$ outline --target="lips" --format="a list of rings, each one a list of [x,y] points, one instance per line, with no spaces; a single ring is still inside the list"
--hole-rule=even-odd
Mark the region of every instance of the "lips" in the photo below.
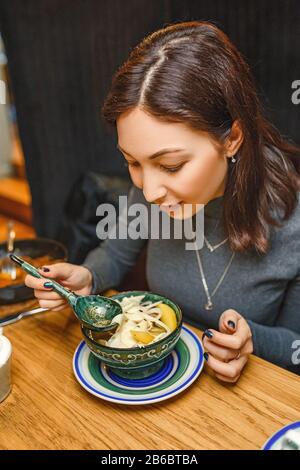
[[[182,201],[177,203],[167,204],[165,203],[160,205],[160,209],[166,212],[174,212],[180,208],[182,203]]]

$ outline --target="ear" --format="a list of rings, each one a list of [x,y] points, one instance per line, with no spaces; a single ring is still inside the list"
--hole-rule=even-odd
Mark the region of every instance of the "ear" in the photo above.
[[[225,155],[229,158],[230,158],[235,155],[238,151],[243,141],[244,135],[241,127],[239,121],[235,120],[232,125],[230,133],[228,137],[226,138],[224,146],[225,148]]]

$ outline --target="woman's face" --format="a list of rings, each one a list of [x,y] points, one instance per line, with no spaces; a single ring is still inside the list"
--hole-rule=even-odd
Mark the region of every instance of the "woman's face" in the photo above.
[[[228,164],[228,159],[224,151],[211,139],[207,133],[196,131],[180,123],[168,123],[159,121],[137,107],[129,112],[123,114],[117,119],[118,147],[127,161],[131,178],[135,186],[142,189],[146,200],[151,203],[159,204],[161,209],[165,211],[174,218],[183,218],[182,211],[183,205],[207,204],[211,200],[224,194]],[[196,212],[196,207],[191,213]]]

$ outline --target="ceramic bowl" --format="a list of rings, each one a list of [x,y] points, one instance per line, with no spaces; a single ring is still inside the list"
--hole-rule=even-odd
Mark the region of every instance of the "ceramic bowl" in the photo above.
[[[161,295],[145,291],[127,291],[112,296],[111,298],[121,300],[126,297],[145,295],[143,301],[148,301],[155,302],[160,301],[170,306],[175,312],[177,319],[177,325],[176,329],[163,339],[143,347],[126,348],[114,348],[107,346],[103,346],[96,341],[94,335],[95,333],[82,325],[81,328],[84,339],[90,351],[116,374],[124,378],[138,379],[147,377],[155,373],[162,367],[164,360],[171,352],[175,346],[181,334],[182,322],[182,313],[180,307],[171,300]]]

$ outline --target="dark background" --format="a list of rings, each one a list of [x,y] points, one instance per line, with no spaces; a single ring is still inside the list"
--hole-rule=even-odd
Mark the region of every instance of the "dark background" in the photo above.
[[[250,64],[257,81],[259,94],[264,102],[267,114],[284,135],[299,143],[300,105],[294,105],[291,101],[291,83],[300,78],[300,62],[298,58],[300,50],[300,0],[200,0],[196,1],[144,0],[0,0],[0,30],[4,40],[15,101],[20,135],[25,156],[27,175],[32,193],[34,225],[39,236],[59,238],[66,202],[75,183],[89,170],[108,175],[127,176],[127,171],[123,165],[121,156],[116,149],[116,139],[112,131],[106,129],[100,117],[100,107],[108,90],[113,73],[126,58],[130,50],[147,34],[169,23],[199,19],[210,20],[225,31],[242,52]]]

